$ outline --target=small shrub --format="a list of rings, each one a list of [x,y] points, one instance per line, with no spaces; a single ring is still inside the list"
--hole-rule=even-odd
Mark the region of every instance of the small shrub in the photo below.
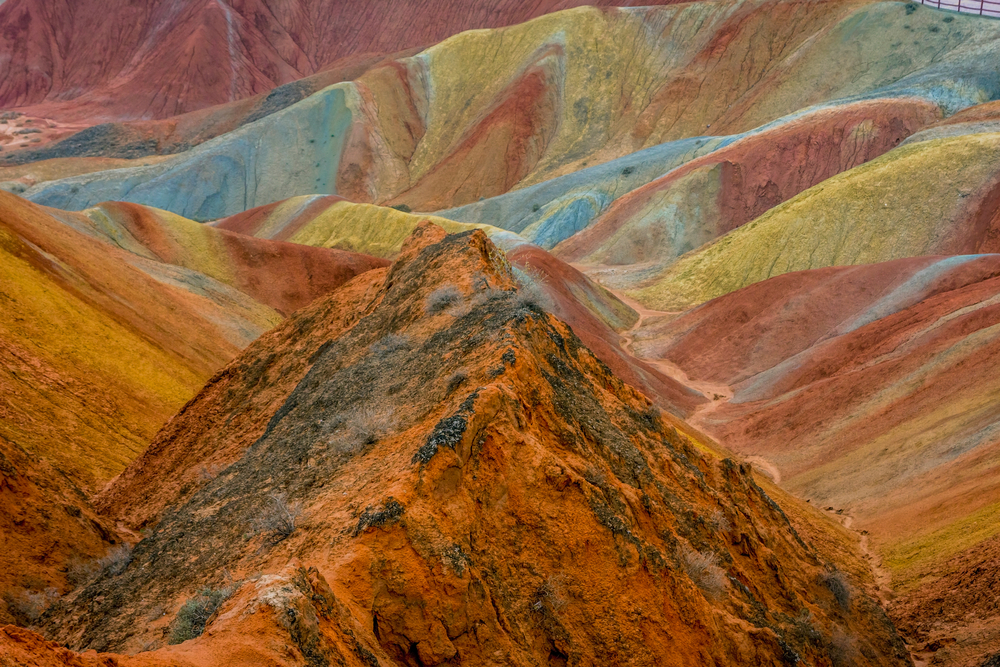
[[[486,288],[475,295],[473,302],[475,306],[488,305],[492,306],[505,301],[511,296],[511,292],[504,290],[490,288]]]
[[[448,285],[440,288],[434,291],[427,297],[425,307],[426,312],[431,315],[436,314],[460,303],[462,299],[462,294],[456,287]]]
[[[85,584],[95,577],[100,571],[96,560],[85,560],[77,556],[73,556],[68,562],[66,577],[68,583],[74,587],[77,587]]]
[[[625,176],[629,176],[635,172],[635,167],[633,166],[628,166],[623,169],[621,173]]]
[[[906,15],[911,15],[917,10],[918,6],[916,3],[910,2],[905,5],[905,9]]]
[[[850,584],[845,574],[839,570],[834,570],[831,572],[824,573],[821,578],[823,583],[833,595],[840,607],[845,611],[849,610],[851,600],[852,592]]]
[[[516,302],[517,306],[523,308],[532,308],[545,309],[545,296],[543,291],[536,286],[530,286],[518,290]]]
[[[563,587],[561,582],[557,577],[551,576],[546,581],[541,584],[536,592],[532,606],[532,610],[536,612],[542,612],[546,611],[553,613],[560,611],[566,606],[567,602],[562,591]]]
[[[838,627],[836,627],[828,645],[827,652],[834,667],[849,667],[855,663],[858,652],[855,644],[855,640]]]
[[[116,576],[124,572],[132,560],[132,549],[129,544],[124,543],[112,549],[103,557],[97,561],[97,568],[104,576]]]
[[[14,595],[8,592],[4,594],[4,600],[10,613],[18,625],[26,626],[35,624],[45,611],[60,597],[57,589],[49,587],[44,591],[37,591],[23,590],[19,595]]]
[[[728,580],[724,571],[718,564],[718,556],[711,552],[699,552],[686,546],[681,548],[679,555],[682,564],[686,572],[693,582],[709,597],[717,597],[725,591],[728,585]]]
[[[717,510],[708,518],[708,523],[716,532],[727,532],[731,529],[731,525],[725,514],[722,510]]]
[[[406,213],[412,213],[412,208],[405,204],[398,204],[392,206],[393,209]]]
[[[373,354],[380,355],[390,354],[397,351],[410,348],[410,339],[406,336],[395,334],[388,334],[371,345],[370,350]]]
[[[447,380],[447,393],[450,394],[456,390],[460,386],[467,381],[468,377],[467,371],[459,370],[452,374]]]
[[[548,298],[542,286],[545,284],[545,277],[538,271],[529,266],[524,269],[514,268],[512,272],[518,287],[516,301],[517,307],[529,307],[545,309],[548,302]]]
[[[264,536],[264,544],[272,546],[277,544],[287,538],[295,531],[297,520],[301,513],[301,507],[296,503],[289,503],[285,495],[276,493],[268,495],[266,501],[259,507],[253,522],[253,533]]]
[[[235,586],[228,586],[218,589],[205,588],[198,591],[197,595],[184,603],[177,615],[169,644],[178,644],[197,637],[202,634],[208,622],[222,604],[235,590]]]
[[[381,507],[368,506],[361,515],[353,532],[352,536],[356,537],[361,534],[370,527],[380,527],[394,523],[404,514],[405,510],[403,505],[390,496],[386,500]]]
[[[532,212],[538,212],[540,209],[541,208],[539,204],[538,205],[537,203],[532,205]]]
[[[394,427],[395,421],[392,408],[379,409],[368,405],[353,412],[346,420],[348,436],[355,442],[363,446],[374,444]]]

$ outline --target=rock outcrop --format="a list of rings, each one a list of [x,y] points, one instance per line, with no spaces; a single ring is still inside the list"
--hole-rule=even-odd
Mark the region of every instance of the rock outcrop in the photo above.
[[[805,543],[778,504],[756,483],[750,467],[718,456],[610,372],[565,325],[541,309],[517,283],[504,257],[479,230],[449,237],[432,225],[421,225],[390,268],[361,275],[257,341],[166,427],[155,445],[113,483],[98,501],[104,511],[147,532],[122,572],[103,576],[56,604],[43,619],[45,631],[72,647],[131,652],[153,648],[149,661],[174,656],[209,665],[224,645],[231,664],[592,664],[614,662],[639,665],[824,664],[847,657],[857,664],[908,665],[904,648],[878,605],[831,563],[829,545]],[[214,591],[226,594],[201,636],[173,647],[165,643],[185,637],[183,603]],[[210,461],[209,475],[194,474]]]
[[[259,335],[288,314],[366,270],[386,265],[386,261],[352,253],[258,239],[202,226],[167,213],[128,204],[106,204],[81,214],[42,208],[7,193],[0,193],[0,464],[0,538],[6,545],[0,560],[0,618],[26,621],[74,583],[73,563],[83,568],[120,540],[114,524],[98,519],[88,498],[140,454],[163,423],[192,396],[207,379]]]

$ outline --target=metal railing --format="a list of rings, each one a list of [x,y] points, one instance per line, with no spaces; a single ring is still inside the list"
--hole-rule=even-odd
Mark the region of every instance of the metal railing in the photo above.
[[[1000,17],[1000,1],[996,0],[919,0],[920,3],[927,6],[964,13],[993,17]]]

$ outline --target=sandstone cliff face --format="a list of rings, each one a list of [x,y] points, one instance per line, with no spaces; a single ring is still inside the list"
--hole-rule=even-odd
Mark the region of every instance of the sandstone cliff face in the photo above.
[[[227,664],[487,665],[586,664],[687,665],[908,664],[901,642],[879,607],[828,561],[830,552],[805,542],[746,467],[707,451],[590,353],[567,326],[542,310],[516,284],[504,256],[478,231],[447,237],[433,225],[421,225],[390,269],[365,273],[254,344],[167,426],[157,445],[113,483],[99,501],[104,511],[147,528],[126,570],[98,579],[57,604],[44,618],[45,632],[79,650],[154,651],[120,663]],[[167,647],[181,604],[206,587],[231,593],[198,639]],[[280,530],[272,519],[282,507],[300,510],[294,530]]]

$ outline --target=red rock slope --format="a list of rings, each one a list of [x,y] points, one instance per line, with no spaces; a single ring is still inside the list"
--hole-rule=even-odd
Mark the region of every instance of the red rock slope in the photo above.
[[[116,539],[112,524],[102,525],[86,498],[131,462],[168,418],[196,392],[203,382],[261,333],[294,310],[384,261],[355,254],[244,237],[134,205],[113,203],[77,215],[44,208],[0,192],[0,436],[0,539],[6,546],[0,550],[0,622],[27,619],[72,583],[71,563],[100,557]]]
[[[645,357],[664,360],[681,369],[695,386],[712,387],[719,399],[695,416],[696,424],[735,450],[763,461],[787,490],[850,517],[855,528],[864,531],[888,571],[897,599],[890,611],[914,645],[943,664],[977,667],[986,655],[1000,651],[1000,615],[996,598],[1000,493],[1000,459],[997,361],[1000,357],[1000,255],[913,258],[881,264],[831,268],[783,275],[729,294],[670,321],[651,321],[635,332],[637,350]]]
[[[588,227],[557,245],[552,252],[567,261],[596,265],[664,264],[757,218],[766,211],[833,176],[876,158],[899,145],[901,141],[939,117],[939,108],[923,99],[908,98],[857,102],[817,110],[790,121],[765,128],[708,155],[690,161],[619,198]],[[672,216],[663,215],[665,209],[671,210]]]
[[[44,618],[44,630],[73,647],[132,652],[155,649],[133,660],[177,658],[177,664],[511,665],[548,664],[728,665],[822,664],[850,658],[856,665],[906,665],[901,643],[862,583],[843,590],[827,545],[804,542],[779,506],[755,483],[749,467],[699,451],[680,423],[665,416],[600,363],[568,328],[515,288],[512,275],[482,231],[450,236],[429,225],[419,227],[390,270],[365,273],[255,342],[172,421],[152,448],[108,488],[100,506],[148,530],[121,573],[103,576],[56,604]],[[207,587],[228,595],[199,637],[185,626],[181,604]],[[302,512],[283,528],[271,521],[286,508]],[[210,461],[209,475],[189,474]]]
[[[0,6],[0,61],[6,63],[0,75],[0,108],[31,107],[45,117],[109,120],[164,118],[257,94],[314,73],[342,57],[369,52],[389,53],[434,43],[463,30],[511,25],[553,11],[584,4],[629,5],[635,2],[584,2],[580,0],[537,0],[529,2],[463,0],[347,3],[330,0],[246,0],[149,0],[137,3],[129,0],[8,0]]]

